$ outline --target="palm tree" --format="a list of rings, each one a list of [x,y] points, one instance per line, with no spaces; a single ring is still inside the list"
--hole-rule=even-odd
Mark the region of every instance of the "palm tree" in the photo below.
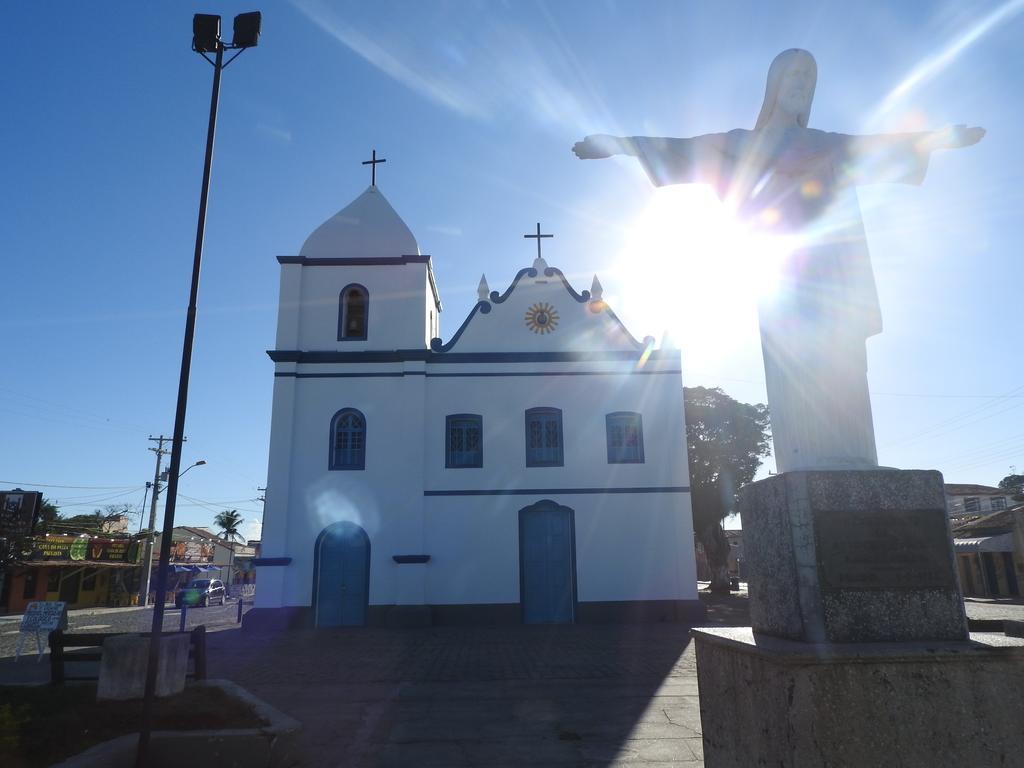
[[[216,526],[222,529],[222,537],[226,540],[230,539],[233,540],[242,538],[240,531],[240,526],[244,522],[242,514],[235,510],[219,512],[216,516],[214,522]]]
[[[222,529],[221,535],[227,542],[230,538],[230,541],[227,587],[231,585],[233,573],[233,564],[234,542],[237,539],[245,539],[241,536],[240,528],[244,520],[242,515],[236,510],[222,511],[215,516],[214,522],[216,526]]]

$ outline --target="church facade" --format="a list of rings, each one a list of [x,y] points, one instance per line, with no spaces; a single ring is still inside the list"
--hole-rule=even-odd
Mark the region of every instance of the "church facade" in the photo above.
[[[599,282],[580,293],[539,255],[502,290],[492,292],[481,278],[478,301],[450,340],[438,339],[441,303],[429,256],[421,255],[414,236],[375,185],[311,234],[297,256],[282,256],[277,346],[269,354],[275,366],[268,482],[255,608],[246,615],[246,625],[279,627],[472,622],[566,623],[570,622],[696,619],[702,612],[697,596],[679,352],[634,339],[603,300]]]

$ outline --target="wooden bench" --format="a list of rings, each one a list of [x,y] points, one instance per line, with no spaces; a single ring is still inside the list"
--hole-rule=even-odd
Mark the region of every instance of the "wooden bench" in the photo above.
[[[66,633],[61,630],[55,630],[49,633],[51,684],[62,684],[69,681],[98,680],[98,673],[87,675],[67,675],[65,669],[65,663],[98,662],[102,659],[102,646],[105,639],[127,633],[72,634]],[[206,637],[205,625],[201,625],[190,631],[189,657],[191,664],[187,677],[196,680],[205,680],[207,676]],[[139,637],[149,637],[152,633],[138,633]],[[183,633],[163,633],[166,635]]]

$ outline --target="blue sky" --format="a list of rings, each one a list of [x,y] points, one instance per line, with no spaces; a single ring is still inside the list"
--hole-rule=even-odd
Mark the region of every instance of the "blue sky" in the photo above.
[[[533,243],[522,238],[538,221],[553,234],[544,255],[584,289],[598,272],[609,301],[635,336],[671,334],[682,351],[686,383],[721,387],[741,400],[765,399],[755,313],[747,288],[730,265],[709,269],[700,240],[670,232],[652,246],[649,224],[690,200],[702,206],[702,190],[654,190],[634,161],[580,162],[570,146],[588,132],[686,136],[752,125],[760,106],[768,64],[781,49],[800,46],[815,53],[820,71],[810,126],[852,134],[964,123],[989,129],[979,146],[934,156],[924,186],[865,187],[860,193],[886,329],[867,343],[880,462],[888,466],[940,469],[949,481],[994,484],[1014,465],[1024,470],[1024,382],[1019,295],[1024,276],[1017,231],[1024,178],[1021,82],[1024,3],[720,2],[425,2],[335,3],[263,2],[264,37],[225,71],[183,464],[207,460],[182,480],[179,521],[206,525],[220,508],[236,508],[258,521],[257,487],[265,484],[272,371],[279,254],[295,254],[310,231],[367,187],[370,149],[387,158],[378,183],[433,260],[443,301],[442,336],[450,337],[473,305],[480,272],[499,290],[532,258]],[[138,503],[154,469],[147,436],[171,433],[212,69],[189,50],[193,11],[233,15],[254,7],[179,3],[19,3],[5,5],[4,86],[0,236],[7,296],[1,323],[8,374],[0,385],[0,409],[7,437],[0,446],[0,487],[39,488],[72,513],[120,502]]]

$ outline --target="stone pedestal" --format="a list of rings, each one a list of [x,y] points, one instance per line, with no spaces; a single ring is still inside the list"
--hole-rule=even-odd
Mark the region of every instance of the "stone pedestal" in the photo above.
[[[749,768],[756,765],[790,768],[864,768],[871,765],[915,768],[1012,766],[1024,763],[1024,730],[1020,727],[1024,705],[1024,639],[984,633],[972,634],[969,641],[928,643],[811,644],[753,634],[749,628],[694,630],[706,768]]]
[[[867,471],[812,471],[785,473],[749,485],[741,491],[739,506],[744,534],[744,564],[749,581],[751,621],[755,632],[811,642],[856,642],[966,639],[968,632],[947,517],[942,476],[936,471],[871,470]]]
[[[149,648],[149,638],[132,635],[119,635],[104,639],[100,667],[97,700],[122,700],[142,698],[144,694]],[[173,695],[184,690],[189,656],[190,636],[186,633],[165,634],[161,639],[157,671],[155,696],[162,697]]]
[[[781,474],[747,486],[739,493],[752,628],[694,630],[706,768],[738,768],[752,766],[859,768],[863,766],[1002,766],[1024,761],[1024,731],[1020,727],[1020,712],[1024,711],[1024,640],[991,634],[969,635],[956,569],[940,472],[882,470],[806,471]]]

